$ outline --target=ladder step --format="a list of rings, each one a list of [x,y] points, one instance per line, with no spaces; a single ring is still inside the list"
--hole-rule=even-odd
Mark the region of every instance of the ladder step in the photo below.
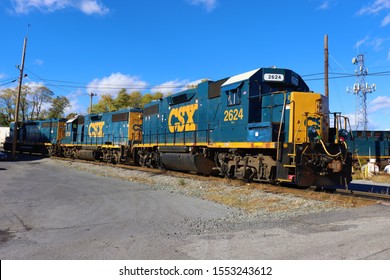
[[[277,181],[282,182],[292,182],[292,180],[288,179],[276,179]]]
[[[288,167],[289,168],[296,167],[296,165],[294,164],[286,165],[288,164],[282,166],[284,167]]]
[[[288,154],[288,156],[293,157],[297,156],[295,155],[297,154]]]

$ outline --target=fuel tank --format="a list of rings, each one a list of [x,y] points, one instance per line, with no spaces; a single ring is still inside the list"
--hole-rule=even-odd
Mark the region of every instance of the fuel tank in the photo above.
[[[214,166],[214,162],[204,157],[203,154],[176,153],[162,153],[161,158],[163,165],[168,169],[178,170],[183,171],[191,171],[207,175],[211,173],[212,169]]]
[[[99,160],[101,158],[102,154],[101,152],[96,150],[92,150],[82,149],[77,152],[77,157],[80,159],[89,160],[93,161],[94,160]]]

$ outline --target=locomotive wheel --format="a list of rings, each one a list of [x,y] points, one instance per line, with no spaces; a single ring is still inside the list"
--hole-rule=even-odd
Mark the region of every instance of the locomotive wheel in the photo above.
[[[111,163],[116,164],[119,162],[119,157],[117,153],[115,152],[113,152],[111,156]]]

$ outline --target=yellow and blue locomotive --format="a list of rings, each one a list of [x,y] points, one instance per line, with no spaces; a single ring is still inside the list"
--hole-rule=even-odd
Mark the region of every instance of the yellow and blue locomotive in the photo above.
[[[382,169],[390,163],[390,131],[368,131],[356,130],[358,131],[353,131],[346,137],[346,141],[353,156],[353,162],[356,168],[360,168],[360,164],[368,162],[370,160],[375,159],[376,163]]]
[[[62,128],[66,121],[66,119],[50,119],[46,120],[33,120],[18,122],[17,127],[13,121],[10,126],[10,135],[6,139],[4,145],[4,150],[8,151],[12,150],[14,134],[17,129],[16,148],[15,146],[16,151],[23,152],[44,154],[48,154],[48,147],[58,142],[58,140],[64,137],[63,129]]]
[[[99,160],[113,163],[126,162],[126,160],[130,160],[131,156],[128,149],[132,146],[134,142],[139,142],[141,135],[142,109],[127,108],[117,111],[95,114],[79,115],[67,121],[63,129],[64,136],[56,145],[52,145],[50,152],[53,155],[90,160]]]
[[[194,88],[183,91],[146,105],[143,112],[142,142],[133,146],[133,153],[140,164],[150,166],[209,174],[216,172],[223,176],[251,181],[256,181],[292,183],[301,186],[315,186],[329,188],[345,188],[351,180],[351,156],[345,143],[341,141],[336,128],[330,128],[330,118],[328,98],[318,93],[313,93],[299,75],[291,70],[271,67],[258,69],[217,81],[205,81]],[[339,114],[334,114],[334,122],[338,123]]]

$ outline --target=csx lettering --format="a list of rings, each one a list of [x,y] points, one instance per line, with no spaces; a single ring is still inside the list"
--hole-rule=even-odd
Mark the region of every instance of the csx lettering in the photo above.
[[[190,131],[194,131],[197,129],[197,125],[194,122],[193,117],[195,112],[198,108],[198,104],[192,104],[190,105],[184,106],[177,108],[173,108],[170,113],[168,119],[168,123],[169,131],[172,133],[177,132]]]
[[[105,123],[106,122],[94,122],[89,125],[88,133],[90,137],[103,137],[104,135],[103,131],[103,127]]]

